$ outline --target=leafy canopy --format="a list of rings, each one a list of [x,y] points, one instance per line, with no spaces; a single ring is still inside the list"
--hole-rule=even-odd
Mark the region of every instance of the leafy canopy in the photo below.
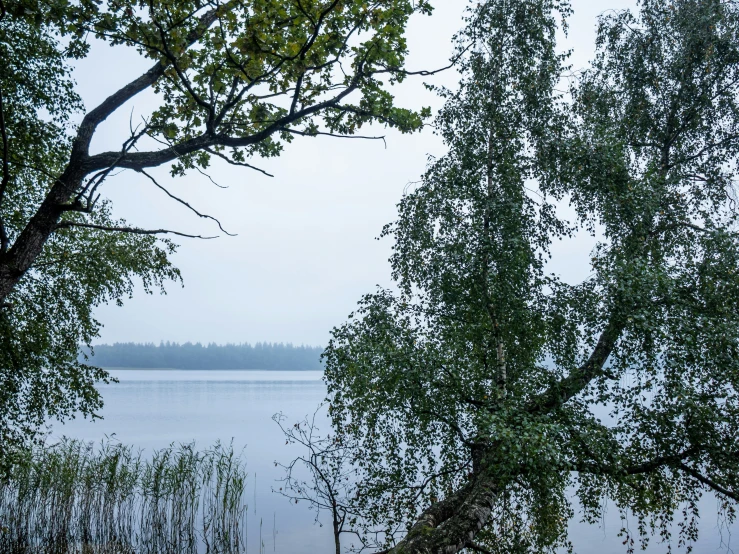
[[[405,26],[411,14],[431,12],[428,3],[402,0],[347,1],[343,0],[137,1],[4,0],[0,5],[0,109],[2,181],[0,190],[0,459],[7,465],[14,450],[36,437],[40,426],[50,417],[65,418],[78,412],[94,416],[102,401],[92,384],[109,378],[105,372],[76,360],[80,344],[89,346],[101,327],[92,315],[96,305],[129,297],[139,279],[148,293],[181,276],[168,259],[176,244],[156,237],[162,234],[191,235],[164,229],[141,229],[113,216],[113,208],[101,194],[112,175],[126,169],[141,172],[156,186],[199,216],[206,217],[146,172],[147,168],[168,165],[174,177],[205,170],[214,162],[254,168],[251,157],[275,156],[296,136],[350,136],[366,123],[378,122],[409,132],[419,128],[428,110],[414,111],[396,106],[386,86],[405,79]],[[92,109],[85,109],[71,75],[71,64],[105,43],[121,48],[130,47],[152,62],[151,68]],[[159,106],[120,139],[121,149],[91,154],[89,147],[99,124],[147,88],[155,91]]]
[[[398,220],[383,231],[396,239],[391,264],[398,291],[380,290],[364,297],[349,321],[334,330],[325,358],[333,425],[346,444],[357,443],[362,496],[355,501],[365,517],[358,527],[367,534],[379,530],[394,552],[451,552],[470,547],[495,552],[535,552],[569,546],[566,523],[575,513],[567,492],[573,486],[588,522],[598,523],[607,500],[639,520],[635,530],[622,529],[627,547],[676,534],[680,545],[689,545],[697,539],[697,501],[708,490],[718,497],[723,513],[732,521],[739,494],[739,296],[737,215],[734,185],[739,149],[739,6],[719,0],[641,0],[638,11],[608,12],[599,18],[596,53],[590,68],[573,75],[556,47],[557,28],[570,12],[567,2],[552,0],[489,0],[470,10],[465,30],[456,37],[462,57],[460,90],[440,90],[447,101],[435,124],[449,151],[431,163],[420,184],[400,201]],[[583,283],[567,283],[549,270],[553,241],[585,232],[598,238]],[[569,220],[563,216],[563,202],[575,209]]]

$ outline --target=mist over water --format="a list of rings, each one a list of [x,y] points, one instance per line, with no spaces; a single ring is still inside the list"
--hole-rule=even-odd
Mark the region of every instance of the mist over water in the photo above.
[[[195,442],[203,450],[218,441],[225,443],[232,441],[237,451],[243,448],[249,475],[245,501],[249,504],[247,530],[248,551],[256,553],[308,554],[333,552],[331,529],[314,523],[314,515],[304,503],[295,504],[271,491],[281,485],[276,481],[284,475],[274,461],[286,463],[302,452],[294,446],[285,445],[285,439],[272,419],[273,413],[282,412],[290,423],[313,414],[327,393],[319,371],[165,370],[112,369],[111,373],[120,383],[99,386],[106,404],[101,413],[104,419],[94,421],[79,419],[52,426],[50,440],[65,436],[98,442],[108,437],[144,450],[144,454],[171,444]],[[627,549],[617,535],[622,524],[615,506],[608,510],[601,528],[572,521],[571,534],[576,553],[623,554]],[[693,552],[733,552],[731,534],[739,535],[739,525],[724,530],[722,543],[714,498],[708,494],[701,502],[701,537]],[[652,540],[647,553],[667,552],[667,545]],[[632,530],[636,530],[636,519],[629,522]],[[673,551],[680,551],[674,538]],[[326,422],[320,429],[328,431]]]

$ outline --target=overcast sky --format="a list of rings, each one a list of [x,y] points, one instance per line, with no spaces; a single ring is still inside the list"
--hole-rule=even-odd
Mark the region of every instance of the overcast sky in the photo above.
[[[200,210],[218,217],[227,230],[238,235],[205,241],[182,239],[173,261],[183,271],[184,287],[171,282],[166,296],[147,295],[140,291],[122,307],[101,306],[95,314],[104,325],[99,342],[284,342],[325,345],[332,327],[343,322],[362,294],[373,291],[377,285],[391,286],[388,261],[392,239],[376,240],[383,225],[393,220],[406,183],[420,179],[429,155],[443,155],[445,147],[430,129],[408,136],[376,127],[367,131],[387,136],[387,147],[380,141],[347,140],[324,137],[296,139],[280,157],[258,164],[275,177],[218,163],[211,171],[215,181],[230,188],[221,191],[199,174],[174,180],[168,179],[166,168],[152,172]],[[166,227],[196,234],[214,234],[219,230],[176,204],[138,175],[126,172],[110,180],[105,192],[114,203],[116,216],[143,227]],[[77,65],[75,76],[87,110],[98,103],[151,65],[129,49],[94,44],[90,56]],[[409,28],[410,69],[430,69],[445,66],[452,51],[451,37],[459,28],[467,0],[440,0],[432,17],[416,17]],[[585,67],[593,52],[597,15],[609,9],[633,8],[633,0],[572,0],[574,14],[570,20],[570,34],[561,47],[574,49],[572,61],[575,68]],[[157,105],[155,96],[142,93],[101,126],[92,150],[118,149],[128,131],[129,115],[145,116]],[[588,275],[587,257],[595,242],[591,237],[583,236],[554,246],[551,269],[573,283]],[[439,99],[422,87],[423,80],[454,87],[457,75],[451,70],[436,78],[412,78],[394,91],[400,105],[440,107]]]

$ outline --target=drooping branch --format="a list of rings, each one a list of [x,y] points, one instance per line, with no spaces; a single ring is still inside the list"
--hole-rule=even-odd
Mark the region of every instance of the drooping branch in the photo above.
[[[395,547],[388,550],[388,554],[427,553],[455,553],[465,548],[472,548],[474,537],[488,523],[495,500],[504,485],[491,474],[492,464],[486,463],[478,466],[468,483],[446,498],[434,504],[419,516],[406,537]],[[602,333],[588,361],[579,368],[533,400],[529,405],[529,412],[546,413],[561,405],[580,392],[596,377],[602,374],[603,368],[624,327],[611,318]],[[647,463],[626,469],[631,472],[643,472],[668,462],[677,463],[689,454],[682,453],[680,458],[675,457],[653,460]]]
[[[163,186],[151,175],[142,169],[137,171],[147,177],[155,186],[161,190],[168,196],[177,202],[183,205],[200,218],[209,219],[216,223],[222,232],[229,236],[236,236],[236,235],[225,230],[219,220],[213,216],[199,212],[190,204],[184,200],[173,194],[169,190]]]
[[[692,447],[676,454],[659,456],[641,463],[631,465],[611,464],[596,462],[578,462],[569,467],[580,473],[584,473],[600,475],[611,475],[615,476],[626,475],[639,475],[651,473],[660,469],[667,467],[679,467],[686,460],[701,452],[700,447]]]

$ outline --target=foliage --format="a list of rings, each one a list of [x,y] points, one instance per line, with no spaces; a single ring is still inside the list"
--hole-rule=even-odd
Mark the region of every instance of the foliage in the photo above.
[[[122,343],[95,345],[92,360],[98,365],[105,367],[203,369],[252,369],[275,370],[321,370],[320,355],[324,348],[279,343],[233,344],[220,345],[213,343],[207,345],[187,343],[183,344],[164,342],[157,346],[153,344]]]
[[[147,291],[160,287],[166,279],[179,279],[179,274],[166,259],[175,249],[170,241],[158,241],[152,236],[107,234],[86,229],[73,232],[66,230],[55,233],[47,242],[32,270],[28,271],[0,310],[0,426],[0,474],[5,470],[16,447],[33,437],[49,415],[65,417],[79,411],[90,416],[101,406],[101,399],[92,384],[97,380],[109,380],[105,372],[77,361],[78,343],[90,343],[100,326],[91,313],[96,306],[110,300],[119,300],[133,293],[134,276],[142,278]],[[70,147],[70,119],[82,106],[74,90],[65,57],[52,28],[46,24],[30,25],[24,21],[6,17],[0,23],[0,56],[6,61],[0,69],[3,125],[7,131],[10,154],[1,193],[2,243],[0,258],[7,258],[7,246],[15,241],[35,209],[43,200],[53,175],[61,173]],[[99,225],[116,225],[107,203],[102,202],[90,219]]]
[[[375,120],[408,132],[419,128],[426,113],[396,107],[386,86],[406,78],[404,25],[413,13],[430,13],[429,4],[407,0],[342,1],[258,0],[221,2],[205,0],[139,2],[134,0],[80,1],[3,0],[0,4],[0,111],[2,180],[0,186],[0,453],[0,474],[6,471],[15,451],[37,437],[39,426],[50,417],[65,418],[78,412],[93,416],[102,404],[93,382],[108,379],[107,373],[76,360],[79,344],[90,346],[101,325],[92,317],[95,306],[131,296],[136,280],[142,280],[146,291],[162,290],[166,281],[181,279],[168,257],[176,250],[172,241],[156,238],[162,234],[192,235],[165,229],[141,229],[112,216],[112,206],[101,198],[102,187],[115,172],[134,169],[196,215],[220,222],[173,194],[145,169],[168,164],[174,176],[206,170],[214,162],[255,169],[250,158],[277,155],[295,136],[352,135],[364,124]],[[88,54],[93,36],[95,48],[108,44],[133,49],[153,63],[150,69],[111,95],[94,109],[84,111],[69,65]],[[159,106],[120,140],[120,150],[90,154],[90,145],[100,123],[120,109],[139,92],[153,89]]]
[[[393,552],[451,552],[466,548],[497,552],[540,552],[568,546],[567,523],[575,511],[565,491],[574,485],[587,522],[598,522],[607,499],[639,518],[636,531],[622,530],[628,551],[655,535],[688,547],[697,537],[697,501],[707,489],[717,496],[724,515],[732,521],[739,494],[739,320],[737,314],[739,241],[734,183],[739,143],[739,6],[718,0],[642,0],[638,12],[608,12],[599,19],[597,52],[590,68],[573,76],[567,94],[557,91],[569,68],[555,46],[559,18],[569,15],[568,4],[552,0],[489,0],[470,10],[465,30],[457,37],[463,77],[459,91],[440,90],[447,102],[436,124],[450,151],[431,163],[421,183],[401,200],[398,220],[383,232],[396,238],[391,264],[399,292],[384,290],[365,296],[348,322],[335,329],[324,359],[335,433],[358,444],[363,493],[356,506],[366,516],[365,532],[382,529]],[[586,232],[598,238],[586,281],[570,284],[548,270],[552,241]],[[566,202],[575,209],[569,221],[559,208]]]

